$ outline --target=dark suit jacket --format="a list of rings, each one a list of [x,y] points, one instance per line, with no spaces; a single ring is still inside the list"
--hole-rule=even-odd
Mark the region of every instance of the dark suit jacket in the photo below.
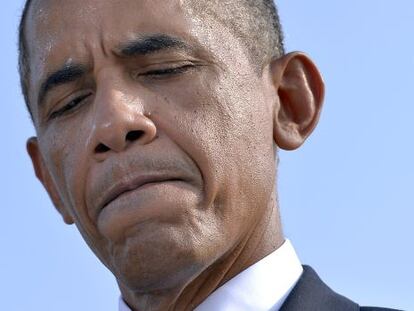
[[[334,292],[325,284],[323,282],[312,268],[308,266],[303,266],[304,271],[301,277],[281,308],[280,311],[389,311],[397,311],[393,309],[370,307],[362,307],[348,299]]]

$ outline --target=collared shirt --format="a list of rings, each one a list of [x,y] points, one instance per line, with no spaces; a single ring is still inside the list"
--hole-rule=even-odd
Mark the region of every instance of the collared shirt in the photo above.
[[[301,276],[303,269],[294,249],[289,240],[285,240],[284,244],[278,249],[246,269],[234,277],[212,293],[209,297],[196,308],[195,311],[273,311],[279,310]],[[131,311],[122,299],[120,299],[119,306],[119,311]]]

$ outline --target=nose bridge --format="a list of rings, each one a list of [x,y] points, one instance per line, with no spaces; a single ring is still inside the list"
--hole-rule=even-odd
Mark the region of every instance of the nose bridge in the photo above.
[[[97,80],[96,94],[95,94],[91,136],[89,141],[90,147],[93,153],[106,153],[111,150],[117,152],[124,150],[133,140],[137,140],[144,144],[150,142],[156,136],[156,129],[154,124],[144,113],[144,106],[139,96],[135,96],[128,91],[123,83],[115,81],[110,78]]]
[[[114,126],[132,119],[134,114],[142,114],[143,116],[144,111],[142,103],[136,98],[132,99],[128,96],[127,92],[113,86],[106,87],[98,87],[97,92],[95,97],[94,112],[95,121],[96,125],[102,125],[106,127],[110,126]]]
[[[102,108],[108,108],[112,109],[116,108],[120,108],[121,104],[126,106],[123,108],[127,108],[127,105],[136,107],[141,106],[142,107],[141,103],[135,97],[134,99],[130,96],[125,83],[122,77],[122,70],[116,66],[108,66],[96,71],[95,73],[96,79],[96,94],[95,98],[97,106],[104,106]]]

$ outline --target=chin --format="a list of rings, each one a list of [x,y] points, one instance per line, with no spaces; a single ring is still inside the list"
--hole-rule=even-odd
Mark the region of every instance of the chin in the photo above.
[[[115,271],[112,271],[120,284],[130,290],[141,292],[161,291],[185,286],[187,281],[193,279],[205,269],[206,263],[206,257],[199,251],[203,249],[190,232],[192,230],[179,230],[170,225],[160,226],[156,226],[148,224],[143,226],[125,239],[122,243],[115,245],[112,249],[112,261],[111,265]]]

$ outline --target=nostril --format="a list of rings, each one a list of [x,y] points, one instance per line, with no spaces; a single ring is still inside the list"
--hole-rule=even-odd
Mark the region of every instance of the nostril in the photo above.
[[[110,148],[105,145],[100,143],[95,149],[95,153],[104,153],[110,150]]]
[[[144,134],[144,132],[139,130],[137,131],[130,131],[126,136],[126,141],[130,141],[130,142],[140,139]]]

